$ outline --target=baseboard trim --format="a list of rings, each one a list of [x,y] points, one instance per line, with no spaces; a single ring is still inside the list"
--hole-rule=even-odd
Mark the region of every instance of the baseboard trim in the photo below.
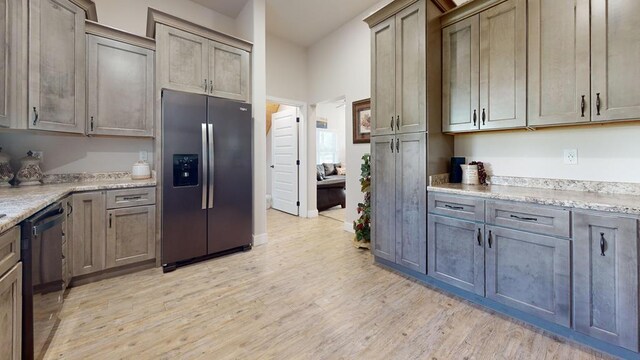
[[[264,245],[268,243],[268,234],[266,233],[262,233],[264,234],[254,234],[253,237],[253,246],[259,246]]]
[[[307,212],[307,218],[315,218],[319,216],[319,214],[318,210],[311,210]]]
[[[350,222],[345,221],[343,225],[343,227],[344,231],[355,234],[355,230],[353,228],[353,224]]]

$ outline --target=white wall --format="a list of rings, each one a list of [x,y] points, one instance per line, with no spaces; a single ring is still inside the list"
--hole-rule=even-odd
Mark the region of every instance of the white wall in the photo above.
[[[142,36],[146,35],[147,16],[148,8],[151,7],[178,17],[209,28],[232,35],[238,36],[238,29],[235,19],[226,16],[192,1],[186,0],[94,0],[96,5],[99,22],[114,27]]]
[[[344,100],[342,100],[335,102],[335,101],[318,104],[316,108],[316,114],[317,118],[325,118],[328,123],[328,130],[330,130],[336,134],[338,155],[338,161],[345,167],[347,167],[346,146],[347,141],[346,136],[346,108]]]
[[[385,0],[350,21],[308,49],[309,89],[309,103],[314,104],[342,96],[346,98],[346,119],[352,119],[352,102],[370,97],[371,77],[370,50],[370,31],[367,24],[361,20],[368,15],[390,1]],[[353,144],[352,137],[353,130],[351,125],[346,127],[347,197],[346,201],[347,211],[345,228],[351,229],[351,224],[357,217],[357,204],[364,200],[359,184],[361,157],[370,152],[370,144]],[[315,177],[309,177],[309,186],[315,186]]]
[[[640,123],[628,123],[624,124],[596,125],[542,129],[535,131],[512,131],[457,135],[455,139],[455,156],[466,156],[468,161],[476,160],[488,163],[488,173],[496,175],[525,177],[571,179],[578,180],[626,182],[640,182]],[[563,159],[563,149],[578,149],[578,165],[565,165]]]
[[[303,102],[307,101],[308,76],[307,59],[307,50],[288,41],[272,35],[266,35],[266,43],[267,95],[273,98],[278,98]]]

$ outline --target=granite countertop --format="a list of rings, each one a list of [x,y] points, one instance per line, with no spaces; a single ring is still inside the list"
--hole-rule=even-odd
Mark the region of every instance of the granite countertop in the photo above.
[[[441,184],[427,187],[427,191],[480,197],[489,199],[493,199],[524,202],[546,205],[591,210],[611,212],[633,215],[640,215],[640,195],[617,194],[570,190],[565,190],[525,187],[498,185],[491,185],[487,186],[477,185],[449,184]]]
[[[133,180],[129,179],[116,179],[96,181],[84,181],[69,183],[22,187],[0,188],[0,214],[6,214],[6,216],[0,219],[0,234],[23,221],[37,212],[72,193],[77,192],[107,190],[146,187],[152,187],[156,186],[156,180],[152,178],[147,180]]]

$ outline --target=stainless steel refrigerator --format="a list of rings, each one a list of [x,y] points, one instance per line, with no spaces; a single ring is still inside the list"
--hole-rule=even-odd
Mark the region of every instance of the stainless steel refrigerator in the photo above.
[[[172,271],[178,266],[238,250],[250,250],[252,242],[252,112],[249,104],[201,95],[165,90],[162,94],[162,238],[162,263],[164,272]]]

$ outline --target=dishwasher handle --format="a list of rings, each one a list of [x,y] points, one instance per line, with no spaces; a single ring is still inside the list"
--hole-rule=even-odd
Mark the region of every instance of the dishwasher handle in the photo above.
[[[53,216],[42,219],[34,224],[32,228],[32,232],[33,236],[39,236],[43,232],[54,227],[55,226],[62,223],[65,217],[64,209],[59,209],[59,211]]]

